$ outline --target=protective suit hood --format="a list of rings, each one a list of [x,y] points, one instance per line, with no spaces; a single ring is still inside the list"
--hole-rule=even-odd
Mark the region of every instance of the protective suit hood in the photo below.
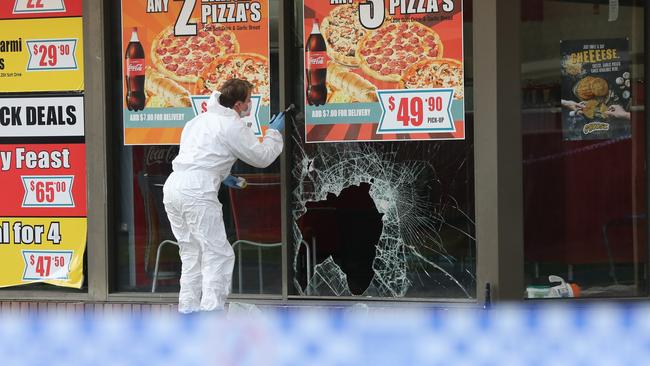
[[[207,103],[207,111],[213,113],[223,116],[231,117],[238,116],[237,112],[230,108],[225,107],[220,104],[219,100],[220,92],[214,91],[211,95]]]

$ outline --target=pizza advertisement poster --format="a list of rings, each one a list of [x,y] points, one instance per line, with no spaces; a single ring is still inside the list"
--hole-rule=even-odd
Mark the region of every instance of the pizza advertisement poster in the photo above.
[[[561,42],[561,97],[563,132],[564,141],[630,138],[631,134],[630,110],[632,102],[631,88],[632,78],[630,68],[629,39],[618,39],[582,40],[565,40]]]
[[[463,19],[462,0],[439,0],[426,2],[406,0],[365,0],[331,1],[304,0],[305,82],[304,88],[306,142],[319,142],[419,140],[448,140],[465,139],[463,47]]]
[[[226,80],[233,78],[245,79],[254,85],[252,96],[252,114],[244,120],[253,130],[257,136],[262,136],[267,127],[270,114],[269,55],[269,14],[268,0],[255,0],[243,2],[229,2],[210,0],[194,0],[172,1],[122,0],[123,106],[124,144],[129,145],[178,145],[184,124],[206,109],[208,100],[213,91],[217,91]]]

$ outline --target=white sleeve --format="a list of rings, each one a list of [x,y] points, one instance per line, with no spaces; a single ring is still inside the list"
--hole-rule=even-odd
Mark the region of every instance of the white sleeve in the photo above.
[[[283,139],[281,134],[277,131],[272,129],[268,129],[261,143],[250,128],[246,127],[243,123],[233,123],[226,131],[226,143],[235,156],[246,163],[257,168],[266,168],[281,154],[283,147]]]

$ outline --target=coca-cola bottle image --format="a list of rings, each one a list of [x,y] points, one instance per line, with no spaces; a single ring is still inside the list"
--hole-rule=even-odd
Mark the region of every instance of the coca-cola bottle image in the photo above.
[[[306,75],[307,79],[307,101],[309,105],[321,105],[326,103],[327,95],[326,81],[327,71],[327,64],[326,43],[319,29],[318,19],[314,19],[312,30],[309,36],[305,47],[307,55]]]
[[[128,110],[138,111],[143,109],[145,104],[145,95],[144,91],[145,79],[145,59],[144,50],[139,40],[137,32],[137,27],[133,27],[130,41],[126,50],[125,58],[126,70],[126,84],[127,88],[126,101]]]

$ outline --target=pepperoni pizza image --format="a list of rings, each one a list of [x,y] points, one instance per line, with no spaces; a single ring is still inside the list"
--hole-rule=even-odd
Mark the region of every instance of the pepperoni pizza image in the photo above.
[[[211,64],[217,57],[238,52],[240,47],[236,37],[232,31],[225,30],[216,23],[204,24],[196,21],[199,30],[197,35],[186,37],[178,37],[173,34],[174,25],[170,25],[157,35],[151,45],[151,60],[158,72],[178,82],[185,83],[194,83],[198,80],[198,76],[203,72],[207,65]]]
[[[360,68],[368,75],[378,80],[393,82],[400,82],[404,72],[409,66],[425,57],[434,58],[441,58],[443,54],[443,44],[437,32],[416,21],[404,21],[399,23],[391,22],[386,23],[381,27],[368,33],[358,45],[356,55]]]
[[[206,66],[197,81],[195,87],[196,94],[209,94],[216,90],[219,90],[223,83],[229,79],[234,78],[239,78],[248,81],[254,85],[252,93],[261,95],[261,105],[269,105],[270,101],[269,70],[269,65],[268,60],[265,56],[254,53],[239,53],[217,57],[210,65]]]

